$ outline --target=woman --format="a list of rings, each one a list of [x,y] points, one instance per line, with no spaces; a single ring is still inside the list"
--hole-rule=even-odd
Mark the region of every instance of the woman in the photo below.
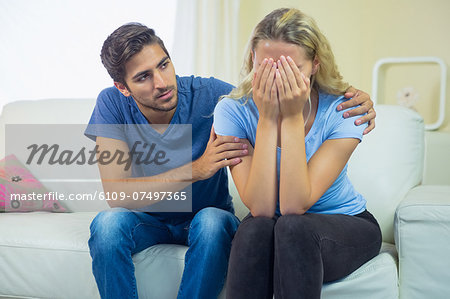
[[[355,117],[345,118],[337,108],[343,101],[343,95],[348,87],[338,71],[328,42],[312,19],[296,9],[278,9],[269,14],[257,25],[250,40],[247,67],[247,75],[243,82],[216,106],[214,117],[214,127],[217,135],[230,135],[245,139],[250,154],[243,158],[241,163],[231,168],[234,181],[244,204],[249,208],[250,213],[242,222],[234,238],[230,258],[227,282],[227,298],[271,298],[274,292],[276,298],[320,298],[322,283],[344,277],[378,254],[381,244],[381,234],[377,221],[366,209],[366,201],[353,187],[346,174],[348,159],[361,140],[365,126],[355,126]]]

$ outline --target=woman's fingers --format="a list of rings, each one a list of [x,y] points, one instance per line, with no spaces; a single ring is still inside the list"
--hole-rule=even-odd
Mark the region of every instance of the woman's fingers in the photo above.
[[[270,92],[271,82],[273,82],[271,78],[273,78],[274,74],[273,69],[273,59],[269,58],[264,68],[261,78],[260,85],[260,89],[262,93],[263,94],[267,94],[267,92]],[[267,82],[269,81],[270,83]]]
[[[253,82],[252,81],[253,89],[257,90],[260,89],[261,82],[261,78],[267,64],[268,60],[267,58],[265,59],[264,59],[257,72],[255,72],[255,76]]]
[[[280,74],[280,79],[282,84],[283,94],[286,95],[288,91],[287,89],[291,89],[290,88],[287,77],[286,72],[282,63],[281,60],[278,60],[277,65],[278,65],[278,69]]]
[[[294,71],[293,70],[291,66],[288,62],[286,58],[287,57],[281,56],[280,59],[282,65],[286,74],[287,82],[284,83],[287,84],[288,84],[290,90],[292,91],[298,87],[297,80],[295,77]]]
[[[276,68],[276,64],[274,63],[272,59],[270,59],[269,62],[272,62],[272,65],[269,73],[266,79],[265,89],[264,94],[265,94],[265,98],[269,98],[272,90],[272,85],[274,84]]]
[[[301,74],[302,76],[302,74],[292,58],[289,56],[288,55],[286,59],[287,61],[287,62],[291,68],[294,75],[294,77],[298,87],[302,87],[301,86],[303,82]]]
[[[271,101],[276,101],[278,104],[279,99],[278,95],[279,91],[279,83],[278,85],[279,77],[279,70],[277,69],[275,69],[275,75],[271,90]],[[273,102],[272,104],[274,104]]]
[[[276,70],[275,81],[280,98],[284,98],[285,96],[285,90],[283,82],[282,74],[280,69],[278,69]]]

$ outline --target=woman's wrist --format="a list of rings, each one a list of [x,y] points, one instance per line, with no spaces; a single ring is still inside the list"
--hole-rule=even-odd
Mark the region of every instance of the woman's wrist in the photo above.
[[[258,118],[258,123],[262,123],[271,125],[276,124],[277,124],[278,120],[278,114],[275,114],[275,113],[271,115],[260,115],[259,120]]]
[[[281,119],[282,124],[289,125],[300,126],[304,126],[303,110],[302,112],[294,114],[283,115]]]

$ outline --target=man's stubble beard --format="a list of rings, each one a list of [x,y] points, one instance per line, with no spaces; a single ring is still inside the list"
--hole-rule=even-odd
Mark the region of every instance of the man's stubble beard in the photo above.
[[[177,90],[173,86],[168,88],[164,91],[159,93],[155,98],[154,96],[151,102],[152,103],[146,103],[146,101],[141,98],[138,98],[132,95],[133,98],[142,106],[148,109],[149,109],[160,112],[169,112],[176,108],[178,101],[178,97]],[[166,107],[162,107],[159,105],[157,105],[158,97],[159,96],[171,90],[173,90],[173,96],[169,99],[164,102],[164,103],[168,103],[169,102],[174,101],[172,106]]]

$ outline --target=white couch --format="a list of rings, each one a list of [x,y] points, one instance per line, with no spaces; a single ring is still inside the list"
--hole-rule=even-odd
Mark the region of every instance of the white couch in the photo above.
[[[382,229],[384,242],[380,254],[344,279],[323,286],[323,298],[408,298],[450,298],[450,186],[437,186],[421,185],[424,170],[424,130],[422,118],[413,111],[398,107],[379,105],[377,109],[377,129],[364,138],[352,157],[349,166],[349,174],[355,186],[368,199],[368,209],[377,217]],[[87,243],[89,236],[89,225],[97,212],[87,210],[77,202],[73,202],[68,206],[72,213],[57,213],[41,212],[0,214],[0,297],[29,298],[98,298],[99,296],[91,269],[91,260]],[[171,245],[156,245],[133,256],[140,298],[176,298],[184,264],[185,246]],[[94,100],[60,100],[18,101],[4,106],[0,119],[0,139],[3,145],[4,125],[14,123],[87,124],[95,102]],[[233,196],[237,215],[241,218],[248,212],[240,201],[231,179],[230,190]],[[56,191],[74,187],[62,184],[47,186]],[[98,211],[107,207],[104,201],[94,207]],[[83,188],[94,188],[80,183],[76,191],[81,192]],[[0,146],[0,157],[4,157],[4,147]],[[219,297],[224,298],[225,289]]]

